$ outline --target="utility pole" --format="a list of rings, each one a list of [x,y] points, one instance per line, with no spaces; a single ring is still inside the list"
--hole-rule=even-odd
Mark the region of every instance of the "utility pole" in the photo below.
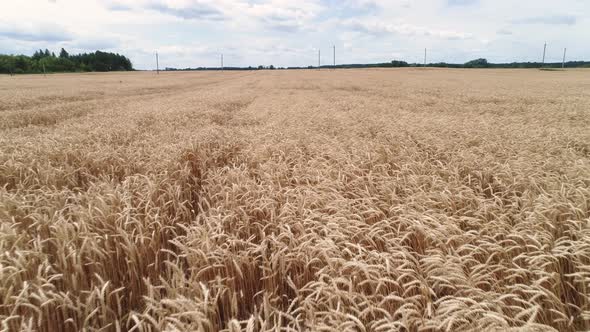
[[[564,48],[564,51],[562,65],[562,69],[566,68],[565,67],[565,63],[566,55],[567,48]]]
[[[336,48],[334,44],[333,49],[333,68],[336,69]]]
[[[223,72],[224,68],[224,63],[223,54],[221,54],[221,69]]]
[[[318,70],[321,70],[321,49],[318,49]]]
[[[545,60],[546,54],[547,43],[545,43],[544,46],[543,57],[542,62],[543,66],[545,64]]]
[[[159,59],[157,51],[156,54],[156,59],[157,71],[157,75],[159,75]]]
[[[424,54],[424,67],[426,67],[427,61],[427,50],[425,47]]]

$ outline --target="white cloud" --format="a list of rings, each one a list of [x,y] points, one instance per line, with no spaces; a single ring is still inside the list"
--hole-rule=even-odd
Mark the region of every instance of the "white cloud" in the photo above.
[[[450,6],[469,6],[478,4],[480,0],[447,0],[447,5]]]
[[[73,39],[73,34],[63,27],[57,24],[44,22],[36,24],[37,23],[5,23],[0,21],[0,38],[17,40],[31,42],[59,42],[68,41]]]
[[[261,64],[283,66],[316,64],[317,48],[323,48],[326,54],[334,43],[339,50],[337,62],[362,62],[389,61],[394,58],[420,62],[424,48],[428,48],[433,61],[463,62],[475,57],[485,57],[492,61],[537,60],[540,46],[546,41],[554,48],[568,47],[570,58],[584,58],[590,54],[590,45],[578,42],[585,39],[590,28],[590,8],[584,0],[563,0],[558,7],[553,1],[517,2],[509,0],[484,1],[480,0],[301,0],[296,2],[289,0],[20,0],[3,2],[0,23],[0,52],[9,53],[21,52],[31,53],[39,47],[57,51],[61,47],[77,52],[105,49],[129,55],[138,68],[153,68],[153,53],[158,50],[165,65],[179,67],[216,66],[220,52],[225,53],[227,65],[245,66]]]
[[[548,15],[544,16],[530,17],[514,20],[513,22],[517,24],[525,24],[558,25],[575,25],[577,21],[577,17],[574,15]]]
[[[353,19],[345,23],[345,26],[354,31],[379,36],[390,34],[395,34],[407,36],[420,36],[435,37],[445,39],[466,39],[473,38],[473,35],[469,33],[442,29],[437,29],[409,24],[403,23],[389,23],[372,19],[367,21]]]

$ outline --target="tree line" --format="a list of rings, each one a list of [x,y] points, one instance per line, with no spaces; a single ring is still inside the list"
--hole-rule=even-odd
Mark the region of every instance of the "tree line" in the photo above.
[[[492,63],[483,58],[479,58],[463,63],[447,63],[443,62],[426,64],[426,67],[447,68],[528,68],[562,68],[562,63],[521,62],[505,63]],[[424,67],[424,64],[412,63],[408,63],[404,61],[395,60],[387,63],[363,64],[344,64],[335,66],[337,68],[377,68],[400,67]],[[569,61],[564,64],[565,68],[590,68],[590,61]],[[325,65],[320,68],[334,68],[334,66],[329,65]],[[288,69],[298,69],[302,67],[291,67]],[[318,68],[309,66],[305,68]]]
[[[447,63],[443,62],[426,64],[426,67],[445,68],[562,68],[562,63],[521,62],[505,63],[490,63],[487,59],[481,58],[462,63]],[[409,63],[399,60],[394,60],[390,62],[365,64],[340,64],[335,66],[331,65],[323,65],[319,68],[325,69],[336,68],[342,69],[363,68],[391,68],[414,67],[424,67],[424,64],[413,63]],[[317,69],[317,66],[297,67],[277,67],[271,66],[245,67],[224,67],[223,70],[247,70],[278,69]],[[570,61],[565,63],[565,68],[590,68],[590,61]],[[186,68],[182,69],[172,68],[166,68],[165,71],[195,71],[220,70],[220,67],[199,67],[197,68]]]
[[[32,56],[20,55],[6,55],[0,54],[0,73],[9,74],[36,73],[80,72],[89,72],[124,71],[133,70],[133,66],[130,60],[123,55],[113,53],[98,51],[90,53],[86,53],[71,55],[64,49],[62,48],[58,55],[46,49],[36,51]]]
[[[427,66],[433,67],[450,68],[513,68],[517,69],[552,68],[561,68],[563,64],[565,68],[590,68],[590,61],[569,61],[562,64],[562,62],[547,63],[537,62],[523,62],[501,63],[491,63],[486,59],[481,58],[469,61],[463,64],[451,64],[442,62],[438,63],[428,64]]]

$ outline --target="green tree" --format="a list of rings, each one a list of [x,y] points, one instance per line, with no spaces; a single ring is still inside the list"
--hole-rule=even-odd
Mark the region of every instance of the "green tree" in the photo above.
[[[19,55],[14,57],[13,64],[14,73],[24,73],[31,72],[31,71],[33,67],[33,62],[30,57],[28,57],[23,55]]]
[[[15,67],[15,58],[14,56],[4,55],[0,55],[0,73],[9,74],[14,73]]]
[[[408,67],[408,63],[404,61],[397,60],[393,60],[391,63],[393,67]]]
[[[0,54],[0,73],[10,74],[13,73],[31,73],[52,72],[96,71],[120,71],[133,70],[133,66],[130,60],[126,57],[119,54],[97,51],[93,53],[87,53],[75,55],[70,55],[62,47],[59,58],[54,56],[47,50],[37,50],[31,57],[23,55],[4,55]]]
[[[43,50],[39,49],[41,50],[35,51],[35,52],[33,56],[32,57],[33,60],[38,60],[44,57],[44,53]]]
[[[490,65],[487,60],[488,59],[480,58],[478,59],[472,60],[464,64],[464,67],[467,68],[488,68]]]
[[[63,48],[62,47],[59,55],[60,58],[69,58],[69,53]]]

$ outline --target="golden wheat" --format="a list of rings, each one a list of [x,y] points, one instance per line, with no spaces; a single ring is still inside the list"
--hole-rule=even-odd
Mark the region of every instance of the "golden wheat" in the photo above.
[[[587,71],[545,72],[522,70],[401,70],[287,71],[184,73],[68,74],[63,75],[0,77],[0,319],[3,331],[394,331],[462,331],[483,330],[573,331],[590,329],[590,76]]]

